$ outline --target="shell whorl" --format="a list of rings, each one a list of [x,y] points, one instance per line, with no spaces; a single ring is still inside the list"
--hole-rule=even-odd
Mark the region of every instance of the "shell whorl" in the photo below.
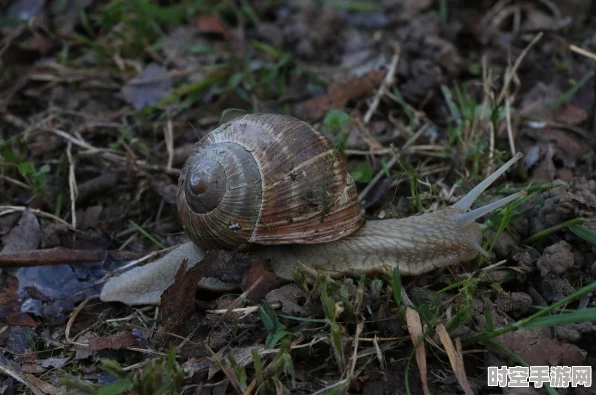
[[[365,221],[361,214],[354,182],[345,168],[345,162],[327,138],[306,123],[288,116],[268,114],[254,114],[237,118],[216,128],[199,142],[192,151],[180,175],[178,191],[178,210],[182,223],[193,242],[206,248],[244,249],[250,244],[311,244],[336,240],[357,230]]]

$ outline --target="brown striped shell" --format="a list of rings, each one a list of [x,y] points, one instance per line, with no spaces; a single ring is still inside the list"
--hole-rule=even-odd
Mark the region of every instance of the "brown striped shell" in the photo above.
[[[206,248],[240,250],[251,244],[309,244],[333,241],[352,233],[365,223],[358,203],[357,192],[352,178],[346,169],[344,159],[326,137],[306,123],[288,116],[269,114],[254,114],[237,118],[216,128],[197,143],[188,158],[179,178],[177,201],[179,215],[185,229],[193,242]]]

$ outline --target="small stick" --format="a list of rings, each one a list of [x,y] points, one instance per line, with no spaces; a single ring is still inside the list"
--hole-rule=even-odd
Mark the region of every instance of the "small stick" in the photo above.
[[[365,115],[363,119],[365,125],[369,122],[377,108],[383,95],[384,95],[388,88],[388,87],[392,85],[394,81],[394,76],[398,63],[400,55],[400,47],[396,42],[394,45],[394,54],[391,61],[390,66],[388,70],[384,80],[376,93],[372,103]]]
[[[581,48],[574,45],[570,45],[570,47],[571,51],[575,52],[591,59],[596,61],[596,54],[593,53]]]
[[[78,190],[76,181],[74,164],[72,156],[72,142],[68,140],[66,152],[69,165],[69,185],[71,205],[71,217],[72,226],[75,230],[77,225],[76,208],[76,201],[78,194]]]
[[[30,208],[22,206],[0,206],[0,217],[6,215],[16,212],[20,212],[24,211],[28,209],[29,210],[36,215],[47,218],[51,219],[67,227],[72,230],[75,230],[72,225],[60,218],[52,214],[43,211],[38,209]]]
[[[512,156],[515,156],[516,152],[514,140],[513,135],[511,119],[511,98],[508,94],[505,99],[506,121],[508,137],[511,152]]]
[[[46,249],[0,254],[0,268],[14,267],[47,266],[65,264],[73,264],[102,262],[109,258],[119,261],[127,261],[139,258],[139,254],[125,251],[78,250],[59,248]]]
[[[501,102],[505,96],[505,95],[508,90],[509,86],[521,63],[529,51],[539,40],[543,36],[543,32],[540,32],[534,37],[530,43],[526,46],[522,52],[518,57],[512,67],[506,71],[505,77],[505,81],[502,88],[497,100],[497,104]]]
[[[168,119],[166,128],[164,128],[164,138],[168,155],[168,159],[166,167],[167,170],[171,170],[173,162],[174,157],[173,136],[173,124],[171,119]]]

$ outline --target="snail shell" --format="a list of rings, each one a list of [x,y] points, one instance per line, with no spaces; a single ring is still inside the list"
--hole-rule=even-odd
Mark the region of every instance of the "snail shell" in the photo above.
[[[356,188],[341,155],[326,137],[306,123],[288,116],[269,114],[254,114],[237,118],[216,128],[197,143],[188,158],[179,178],[177,201],[180,219],[188,235],[195,244],[211,249],[243,249],[252,244],[309,244],[333,241],[352,233],[362,226],[364,221],[359,205]]]

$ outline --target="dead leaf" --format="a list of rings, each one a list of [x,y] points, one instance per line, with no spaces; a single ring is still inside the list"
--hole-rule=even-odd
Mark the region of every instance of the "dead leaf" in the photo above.
[[[195,374],[200,373],[207,372],[212,362],[206,358],[198,358],[192,357],[182,364],[182,366],[186,374],[189,378],[193,377]]]
[[[20,359],[22,362],[23,355],[28,354],[32,351],[32,346],[29,340],[32,335],[31,329],[26,327],[16,326],[10,328],[8,339],[6,344],[6,348],[16,355],[20,355]]]
[[[39,365],[44,368],[60,368],[66,365],[71,359],[70,357],[66,357],[62,358],[50,358],[43,360],[39,361]]]
[[[558,20],[552,16],[532,6],[523,7],[526,12],[526,18],[520,27],[520,31],[526,32],[533,31],[540,31],[559,30],[559,25]]]
[[[23,377],[27,382],[28,387],[35,392],[34,388],[43,394],[58,394],[62,392],[56,387],[30,374],[24,374]]]
[[[451,366],[459,384],[467,395],[472,395],[473,393],[467,378],[464,365],[463,356],[455,348],[449,335],[449,334],[443,324],[439,324],[436,328],[436,330],[448,356]]]
[[[136,340],[130,331],[122,331],[106,337],[97,338],[89,340],[89,349],[96,351],[103,350],[107,349],[118,350],[125,348],[134,346],[137,344]]]
[[[19,298],[17,294],[18,286],[19,286],[18,281],[15,277],[2,273],[0,276],[0,323],[5,325],[14,326],[28,326],[32,327],[37,326],[37,322],[28,314],[21,311]]]
[[[227,30],[220,19],[214,15],[205,15],[192,19],[190,22],[191,25],[196,26],[200,33],[209,34],[219,34],[225,36]]]
[[[151,185],[153,190],[163,198],[167,203],[176,205],[177,201],[177,184],[165,182],[161,180],[152,180]]]
[[[416,349],[416,359],[422,383],[423,389],[425,395],[431,395],[428,386],[427,370],[426,357],[423,337],[423,330],[419,314],[414,310],[409,307],[406,310],[406,317],[407,325],[413,345],[415,345],[420,341]]]
[[[137,111],[146,107],[155,105],[162,99],[169,95],[172,84],[172,77],[164,67],[156,63],[150,63],[141,74],[131,80],[123,87],[122,92],[126,100],[133,105]]]
[[[406,3],[402,6],[404,7],[405,16],[412,17],[427,9],[433,5],[434,0],[407,0],[402,3]]]
[[[47,370],[46,369],[38,365],[33,364],[29,363],[26,363],[21,366],[21,372],[25,373],[36,374],[38,375],[45,372]]]
[[[588,119],[588,115],[585,110],[570,104],[564,103],[555,110],[552,114],[554,121],[564,124],[575,126],[579,125],[584,122]]]
[[[305,291],[298,287],[295,283],[292,283],[271,291],[264,297],[269,303],[277,302],[281,303],[281,311],[285,314],[291,315],[308,316],[310,312],[300,305],[300,300],[308,301],[309,296]]]
[[[265,297],[269,292],[288,282],[285,280],[281,279],[274,274],[270,269],[268,262],[264,261],[260,261],[260,262],[248,268],[242,279],[241,288],[244,292],[247,292],[247,297],[255,301],[259,301]]]
[[[553,142],[557,150],[569,155],[574,158],[578,158],[591,151],[591,147],[589,143],[583,139],[567,130],[548,128],[540,130],[540,139],[545,142]]]
[[[77,228],[80,230],[85,230],[91,228],[97,228],[99,224],[101,214],[103,210],[103,205],[94,205],[86,208],[84,212],[77,211]]]
[[[530,365],[543,365],[558,366],[562,365],[571,366],[584,365],[584,358],[580,349],[573,344],[565,343],[553,338],[549,328],[535,328],[533,329],[521,329],[517,331],[507,333],[498,338],[497,341],[511,350]]]
[[[339,10],[332,6],[323,4],[319,6],[310,1],[288,2],[289,11],[282,15],[280,14],[276,24],[281,27],[281,34],[283,38],[283,47],[292,52],[297,58],[305,60],[315,60],[322,63],[334,61],[339,55],[337,50],[344,42],[341,32],[347,23],[346,19]],[[263,38],[271,43],[276,41]],[[273,35],[278,32],[272,31]]]
[[[541,147],[537,145],[538,150],[542,155],[542,159],[537,163],[536,168],[532,171],[533,180],[536,182],[543,182],[548,183],[552,182],[555,178],[556,174],[556,168],[553,162],[554,152],[553,145],[549,144],[545,147]]]
[[[564,168],[562,169],[557,169],[556,174],[556,179],[566,182],[570,182],[575,176],[572,170],[570,169]]]
[[[12,229],[6,238],[5,245],[0,255],[4,255],[8,253],[17,252],[28,251],[37,249],[41,241],[41,229],[38,221],[35,215],[29,210],[24,210],[17,226]]]
[[[353,76],[349,76],[329,86],[327,94],[319,97],[313,98],[304,102],[304,117],[314,120],[319,119],[332,109],[345,107],[348,102],[376,89],[385,77],[387,71],[383,69],[369,72],[360,77]]]
[[[75,355],[75,359],[78,360],[89,358],[93,355],[93,351],[91,348],[80,345],[78,343],[89,343],[94,340],[99,338],[98,335],[93,332],[84,332],[81,336],[77,338],[77,343],[74,343]]]
[[[200,268],[199,264],[186,271],[188,261],[185,259],[179,268],[175,276],[174,281],[161,295],[162,322],[155,337],[155,341],[165,347],[170,339],[170,334],[178,334],[187,320],[188,320],[195,310],[195,305],[194,301],[197,289],[198,283],[203,276],[203,272]]]
[[[45,0],[18,0],[13,2],[6,12],[7,12],[6,16],[17,17],[22,20],[28,20],[40,14],[43,10],[45,4]]]
[[[589,18],[591,14],[590,10],[594,9],[593,8],[593,0],[555,0],[554,3],[559,10],[562,18],[571,18],[573,26],[581,26],[584,21]]]
[[[2,323],[11,326],[24,326],[35,327],[39,324],[27,313],[20,312],[18,307],[6,307],[2,306],[0,309],[0,323]]]

